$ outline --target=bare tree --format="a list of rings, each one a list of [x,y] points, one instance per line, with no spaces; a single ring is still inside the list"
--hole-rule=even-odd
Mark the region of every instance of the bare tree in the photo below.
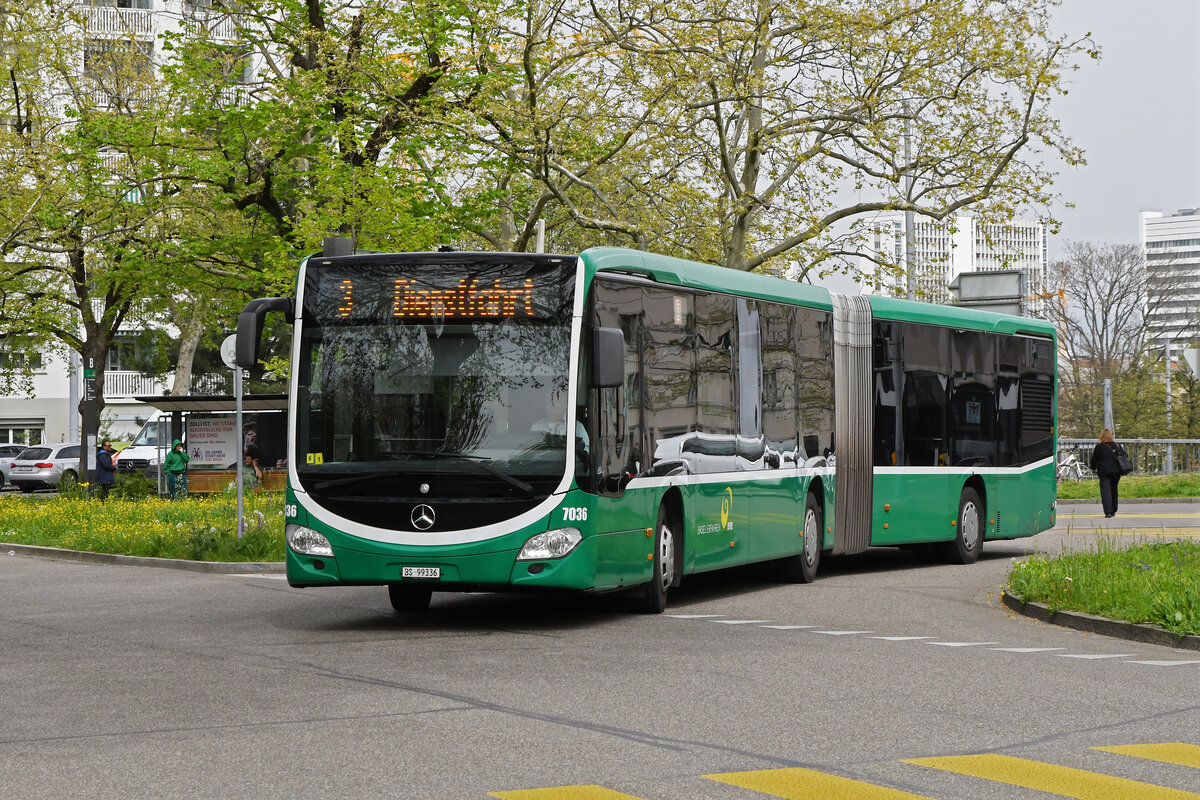
[[[1093,436],[1103,427],[1103,384],[1106,379],[1114,380],[1114,415],[1123,424],[1125,436],[1134,432],[1154,435],[1165,414],[1165,392],[1151,390],[1162,368],[1153,340],[1150,318],[1175,293],[1177,278],[1149,273],[1142,249],[1134,244],[1068,243],[1066,257],[1052,265],[1050,271],[1063,291],[1063,302],[1049,307],[1059,333],[1059,432],[1070,435]]]

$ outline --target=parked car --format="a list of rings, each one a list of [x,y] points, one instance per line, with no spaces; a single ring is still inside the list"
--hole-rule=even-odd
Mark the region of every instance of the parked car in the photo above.
[[[26,449],[27,445],[15,444],[2,444],[0,447],[0,488],[9,482],[10,463],[19,454]]]
[[[57,445],[42,445],[27,447],[14,459],[9,463],[9,481],[27,494],[39,488],[56,488],[65,476],[77,482],[80,453],[80,444],[59,444]]]

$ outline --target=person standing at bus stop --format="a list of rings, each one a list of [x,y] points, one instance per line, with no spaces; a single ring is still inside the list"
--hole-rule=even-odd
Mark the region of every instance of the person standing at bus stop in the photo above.
[[[1106,518],[1114,518],[1118,507],[1118,484],[1122,473],[1118,460],[1121,449],[1115,442],[1112,431],[1106,428],[1100,433],[1099,442],[1093,450],[1089,464],[1090,468],[1098,475],[1103,510]]]
[[[190,459],[180,439],[175,439],[172,444],[172,448],[164,460],[164,470],[166,474],[168,491],[172,500],[187,498],[187,465]]]
[[[113,447],[110,440],[104,439],[97,454],[97,465],[95,481],[98,488],[99,498],[102,503],[106,500],[110,490],[115,482],[115,467],[112,459]]]

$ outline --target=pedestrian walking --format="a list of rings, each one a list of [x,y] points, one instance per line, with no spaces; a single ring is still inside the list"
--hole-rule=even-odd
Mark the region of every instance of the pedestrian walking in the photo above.
[[[178,500],[187,497],[188,490],[187,483],[187,465],[190,459],[180,439],[175,439],[172,444],[172,448],[164,460],[164,470],[166,474],[168,490],[171,500]]]
[[[114,449],[110,440],[106,439],[102,443],[97,454],[97,466],[95,479],[100,501],[104,502],[107,498],[111,488],[115,483],[115,466],[112,459]]]
[[[1099,441],[1092,453],[1089,466],[1098,476],[1103,510],[1106,518],[1114,517],[1118,509],[1118,484],[1121,476],[1124,472],[1121,465],[1121,458],[1126,457],[1123,449],[1115,441],[1112,431],[1106,428],[1100,434]]]

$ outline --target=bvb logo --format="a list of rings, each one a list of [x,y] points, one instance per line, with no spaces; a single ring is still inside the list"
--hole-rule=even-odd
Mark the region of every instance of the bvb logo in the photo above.
[[[730,487],[726,487],[726,497],[722,498],[720,515],[721,519],[721,529],[726,531],[729,527],[729,520],[733,499],[733,494]]]

